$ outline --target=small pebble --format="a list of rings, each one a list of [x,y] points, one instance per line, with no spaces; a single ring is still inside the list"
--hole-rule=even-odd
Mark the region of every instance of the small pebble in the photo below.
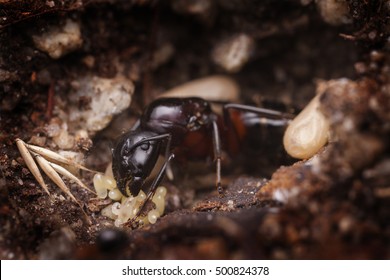
[[[253,52],[255,44],[253,39],[249,35],[245,34],[238,34],[234,36],[219,43],[214,49],[212,54],[212,58],[215,63],[220,66],[226,71],[230,73],[236,73],[249,61],[250,57]]]
[[[352,22],[352,20],[349,14],[349,12],[348,1],[344,0],[318,0],[316,1],[317,7],[324,21],[330,24],[335,25],[347,24]]]
[[[82,42],[83,42],[79,23],[68,19],[63,26],[58,26],[50,28],[47,32],[39,35],[33,36],[33,40],[37,48],[45,52],[54,59],[57,59],[66,54],[82,46]]]

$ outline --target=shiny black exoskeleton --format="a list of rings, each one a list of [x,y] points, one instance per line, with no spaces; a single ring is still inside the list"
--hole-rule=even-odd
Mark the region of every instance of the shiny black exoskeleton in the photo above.
[[[224,114],[224,119],[212,111],[210,103],[200,98],[163,98],[152,102],[145,110],[143,114],[132,130],[122,135],[118,140],[113,150],[113,173],[120,191],[127,196],[132,195],[137,196],[140,190],[144,190],[148,195],[146,201],[152,196],[163,177],[165,172],[171,173],[169,162],[173,156],[173,152],[189,158],[204,158],[212,154],[216,163],[216,185],[219,193],[222,193],[221,180],[221,134],[227,141],[227,151],[236,151],[240,141],[246,137],[245,125],[262,121],[267,118],[271,120],[271,125],[285,127],[293,115],[272,110],[236,104],[225,104],[223,108]],[[160,154],[166,155],[166,161],[151,186],[149,191],[144,187],[144,183],[154,167]],[[253,118],[254,113],[257,117]]]
[[[189,137],[193,131],[198,131],[209,130],[217,120],[216,116],[211,110],[209,103],[199,98],[190,98],[184,99],[174,98],[158,99],[149,105],[134,128],[121,136],[116,145],[113,152],[113,171],[119,190],[125,195],[137,195],[142,188],[144,182],[151,172],[154,167],[163,147],[164,147],[166,156],[169,156],[172,147],[176,147],[182,144],[186,137]]]

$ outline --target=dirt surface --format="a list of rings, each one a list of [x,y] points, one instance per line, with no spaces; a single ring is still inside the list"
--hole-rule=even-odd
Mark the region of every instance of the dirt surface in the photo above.
[[[333,1],[329,0],[239,1],[206,0],[200,1],[112,1],[108,0],[48,1],[24,1],[2,0],[0,8],[0,259],[7,259],[247,259],[390,259],[390,155],[389,151],[390,127],[390,1]],[[114,227],[113,221],[101,215],[100,211],[110,200],[99,200],[70,181],[65,181],[83,207],[83,211],[46,177],[51,197],[38,184],[26,166],[15,144],[15,138],[56,151],[65,150],[85,159],[88,167],[103,171],[111,160],[110,148],[117,137],[131,126],[145,106],[163,92],[185,82],[215,74],[226,74],[238,83],[241,93],[241,102],[300,111],[321,87],[325,88],[320,107],[330,124],[330,142],[312,158],[289,165],[274,152],[281,147],[282,139],[265,133],[263,139],[274,146],[262,154],[244,154],[237,160],[226,158],[223,167],[224,197],[219,197],[213,185],[214,167],[210,160],[198,163],[203,169],[190,162],[174,167],[179,174],[174,181],[164,183],[168,189],[165,215],[154,224],[136,229]],[[125,85],[119,88],[132,96],[130,108],[115,116],[106,128],[87,127],[86,120],[72,118],[75,112],[85,112],[93,107],[92,102],[104,90],[87,85],[107,81],[115,85],[119,81]],[[66,33],[70,28],[75,36],[55,47],[56,53],[42,47],[43,36]],[[238,41],[238,66],[233,69],[220,62],[234,59],[224,56],[232,42]],[[97,92],[90,97],[77,95],[80,88],[91,88]],[[78,175],[87,185],[92,186],[92,175],[84,171]]]

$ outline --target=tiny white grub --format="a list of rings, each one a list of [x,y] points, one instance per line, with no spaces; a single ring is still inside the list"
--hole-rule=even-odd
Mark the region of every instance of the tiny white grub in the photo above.
[[[300,189],[297,187],[293,187],[293,188],[288,190],[286,189],[281,188],[274,191],[273,195],[273,199],[277,201],[279,201],[283,203],[287,203],[289,200],[298,196],[300,192]]]

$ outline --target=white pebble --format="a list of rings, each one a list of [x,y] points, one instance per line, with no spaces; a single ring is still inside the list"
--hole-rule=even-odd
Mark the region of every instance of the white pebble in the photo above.
[[[75,141],[75,140],[74,136],[70,135],[66,129],[68,128],[65,126],[66,128],[61,130],[61,131],[59,134],[59,135],[53,137],[53,140],[60,149],[69,149],[73,148]]]
[[[33,36],[33,40],[37,48],[49,54],[52,58],[56,59],[59,58],[65,54],[78,48],[82,46],[82,38],[79,23],[68,19],[65,24],[65,25],[60,27],[58,26],[50,28],[47,32],[37,36]]]
[[[349,10],[348,3],[346,0],[317,0],[316,3],[320,13],[324,21],[330,24],[335,25],[347,24],[352,22],[352,20],[349,14]]]
[[[105,128],[111,121],[114,116],[122,112],[129,107],[134,89],[134,85],[132,81],[122,76],[118,76],[110,79],[96,76],[86,76],[78,78],[71,83],[73,90],[69,93],[68,97],[71,102],[67,108],[68,112],[69,122],[74,126],[78,126],[82,125],[85,130],[91,135]],[[87,107],[80,110],[79,99],[90,100]]]
[[[215,47],[212,53],[212,58],[215,63],[220,66],[226,71],[232,73],[238,72],[248,61],[254,49],[255,44],[253,39],[249,35],[245,34],[237,34],[237,35],[222,41]]]

